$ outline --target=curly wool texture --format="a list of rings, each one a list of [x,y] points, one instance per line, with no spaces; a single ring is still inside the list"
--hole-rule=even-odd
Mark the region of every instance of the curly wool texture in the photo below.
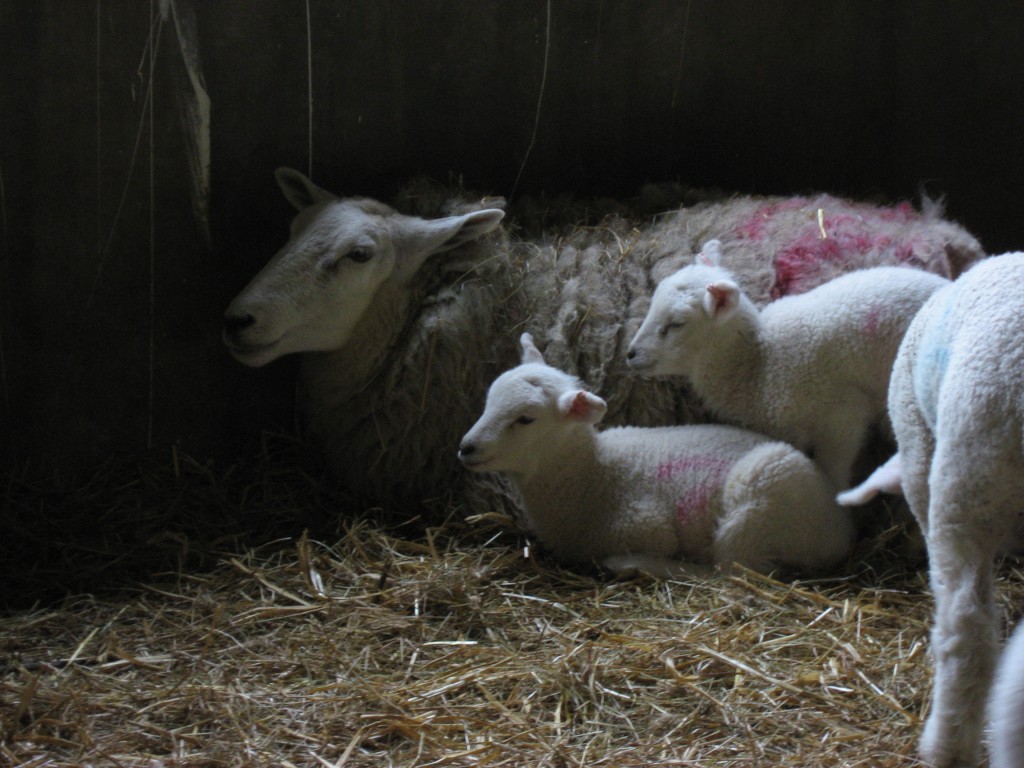
[[[999,552],[1017,550],[1024,542],[1024,526],[1020,514],[1020,500],[1024,494],[1024,277],[1024,252],[988,258],[933,296],[911,323],[895,361],[888,405],[899,448],[903,488],[927,541],[931,582],[936,608],[932,639],[936,676],[931,708],[920,743],[925,762],[934,766],[975,765],[980,755],[985,705],[997,654],[998,623],[992,562]],[[1011,728],[1021,729],[1019,702],[996,698],[993,714],[1006,738],[996,741],[1009,749]],[[1021,675],[1019,650],[1006,673],[1012,678]],[[1010,758],[994,765],[1019,765]]]
[[[726,262],[755,303],[763,304],[781,290],[804,289],[843,271],[873,263],[909,263],[944,274],[952,250],[965,262],[982,256],[981,246],[964,230],[933,215],[907,216],[902,237],[892,234],[892,246],[836,252],[781,286],[775,256],[784,246],[817,227],[817,204],[838,212],[848,205],[867,221],[870,208],[822,197],[797,205],[784,198],[736,198],[707,201],[659,215],[648,214],[651,197],[633,209],[614,204],[547,206],[524,200],[521,219],[511,210],[512,225],[427,263],[409,286],[386,286],[374,298],[355,339],[336,352],[305,354],[301,387],[308,430],[323,450],[329,467],[356,507],[385,507],[408,514],[428,508],[440,511],[453,504],[465,514],[497,511],[515,513],[521,506],[514,490],[502,479],[470,476],[458,465],[455,453],[459,438],[480,411],[488,384],[516,359],[515,340],[522,330],[532,333],[551,364],[584,378],[610,405],[607,423],[645,426],[690,423],[707,419],[694,397],[670,383],[646,381],[630,375],[625,364],[625,349],[647,311],[650,296],[659,280],[684,265],[708,238],[721,238],[729,257]],[[406,213],[431,217],[497,206],[494,199],[477,199],[419,181],[400,195],[396,206]],[[908,252],[899,245],[916,243]]]

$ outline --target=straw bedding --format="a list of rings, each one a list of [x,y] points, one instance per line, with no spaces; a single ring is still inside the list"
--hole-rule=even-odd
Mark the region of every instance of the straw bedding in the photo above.
[[[64,493],[62,513],[78,544],[74,556],[39,549],[15,571],[9,551],[4,576],[24,598],[62,584],[82,593],[9,610],[0,623],[0,764],[31,766],[709,766],[910,766],[931,681],[928,641],[931,607],[922,562],[901,554],[905,533],[893,528],[865,540],[843,577],[804,582],[745,573],[692,583],[621,579],[556,567],[497,515],[452,520],[432,528],[393,527],[378,515],[344,519],[329,511],[344,500],[325,497],[315,478],[269,457],[260,465],[219,471],[180,460],[172,468],[134,467]],[[55,507],[57,499],[13,480],[7,487],[4,522]],[[1008,621],[1024,602],[1024,575],[1012,561],[1001,566],[1000,592]],[[107,517],[93,541],[71,520],[74,508],[93,519],[101,506]],[[190,515],[203,508],[222,511],[221,530],[206,533]],[[146,535],[116,536],[133,515]],[[75,567],[92,574],[67,580]]]

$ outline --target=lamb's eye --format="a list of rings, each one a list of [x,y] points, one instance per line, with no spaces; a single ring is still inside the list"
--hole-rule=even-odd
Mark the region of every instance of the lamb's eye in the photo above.
[[[676,331],[683,327],[683,322],[670,322],[660,326],[659,333],[660,337],[665,338],[671,331]]]
[[[522,415],[516,419],[514,423],[521,425],[528,425],[532,423],[536,420],[535,418],[527,415]]]
[[[372,258],[373,254],[369,249],[361,248],[355,248],[346,254],[347,258],[356,263],[364,263],[368,261]]]

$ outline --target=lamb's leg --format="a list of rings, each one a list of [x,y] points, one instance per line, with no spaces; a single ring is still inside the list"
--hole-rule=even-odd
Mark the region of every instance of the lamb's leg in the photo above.
[[[1024,472],[1018,464],[1008,461],[1000,443],[983,446],[978,439],[954,440],[944,436],[939,441],[930,478],[931,492],[927,537],[931,583],[937,609],[931,644],[936,666],[932,708],[921,739],[921,755],[929,764],[945,768],[949,766],[975,766],[979,757],[986,704],[997,655],[999,622],[994,599],[994,554],[1012,537],[1024,488]],[[969,464],[961,454],[964,444],[973,446]]]
[[[929,479],[935,448],[935,439],[915,402],[904,402],[900,407],[900,411],[894,415],[894,425],[899,445],[899,463],[900,481],[907,501],[923,533],[927,536],[928,528],[928,515],[930,499]],[[896,373],[894,372],[893,386],[896,387]]]
[[[781,566],[816,571],[833,567],[847,556],[854,540],[854,528],[849,513],[835,503],[833,487],[809,458],[782,443],[775,443],[755,450],[737,464],[727,481],[724,499],[726,510],[716,529],[714,545],[715,557],[718,562],[735,562],[752,569],[766,573]]]
[[[1024,622],[1016,631],[1004,651],[997,675],[997,680],[989,704],[989,714],[992,724],[990,752],[991,768],[1020,768],[1024,763],[1024,690]]]
[[[993,671],[997,647],[997,620],[993,592],[993,553],[990,548],[981,545],[963,527],[940,524],[931,512],[931,528],[928,538],[931,583],[936,606],[935,623],[932,634],[932,650],[935,661],[934,689],[930,713],[922,735],[920,749],[922,756],[928,764],[940,768],[976,765],[979,757],[986,698]],[[942,496],[934,495],[935,503],[944,503]]]

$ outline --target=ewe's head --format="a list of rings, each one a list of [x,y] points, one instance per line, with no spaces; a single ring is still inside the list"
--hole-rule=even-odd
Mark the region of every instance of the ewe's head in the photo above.
[[[653,294],[649,311],[631,343],[627,353],[627,363],[632,370],[647,376],[687,375],[693,354],[712,341],[713,328],[723,324],[734,314],[740,303],[741,293],[731,274],[719,265],[720,244],[716,239],[707,242],[695,262],[661,281]]]
[[[455,248],[497,228],[503,216],[502,210],[490,209],[434,220],[401,215],[387,206],[367,198],[340,199],[318,187],[299,172],[282,167],[275,176],[286,198],[299,212],[292,223],[290,240],[233,300],[225,312],[223,339],[235,357],[247,365],[260,366],[288,353],[339,349],[354,335],[360,321],[383,284],[407,285],[429,257]]]
[[[520,339],[522,351],[522,364],[504,373],[495,380],[488,392],[484,413],[466,435],[460,445],[459,457],[467,468],[476,471],[495,471],[528,474],[544,463],[551,453],[550,448],[572,431],[580,429],[590,430],[604,416],[607,406],[602,399],[586,391],[576,378],[545,364],[530,335],[524,333]]]

